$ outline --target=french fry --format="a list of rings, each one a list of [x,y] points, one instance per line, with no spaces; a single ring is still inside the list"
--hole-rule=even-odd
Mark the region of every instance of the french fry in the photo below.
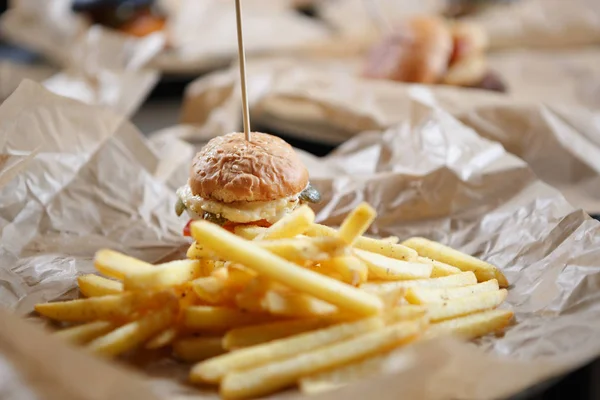
[[[237,287],[241,288],[245,286],[251,282],[257,275],[254,271],[239,264],[232,264],[227,267],[227,278],[231,285]]]
[[[178,332],[175,327],[169,327],[150,339],[151,340],[147,342],[145,347],[148,349],[158,349],[170,345],[177,336]]]
[[[459,268],[434,260],[424,257],[418,257],[416,261],[420,263],[429,264],[433,266],[431,277],[433,278],[451,275],[456,274],[462,272]]]
[[[402,321],[416,319],[425,317],[428,311],[427,307],[423,306],[413,305],[403,305],[394,308],[388,311],[385,316],[386,320],[388,324],[394,323]]]
[[[103,249],[96,252],[94,260],[94,265],[97,270],[108,277],[115,278],[120,280],[124,279],[125,275],[136,272],[140,272],[150,270],[154,268],[152,264],[144,262],[140,260],[112,250]]]
[[[338,273],[341,279],[340,280],[353,286],[356,286],[367,281],[368,277],[368,268],[366,264],[356,257],[350,256],[342,256],[331,258],[321,263],[322,268]]]
[[[66,301],[36,304],[34,309],[40,314],[53,320],[72,322],[84,322],[98,320],[119,320],[129,317],[135,310],[136,294],[132,293],[124,293],[117,295],[111,295]]]
[[[338,233],[339,237],[343,239],[347,243],[351,245],[364,233],[376,218],[376,211],[366,203],[362,203],[351,211],[349,215],[345,218],[340,227]]]
[[[232,329],[226,333],[223,339],[223,347],[228,350],[233,350],[269,342],[274,340],[288,337],[302,333],[320,329],[332,324],[332,322],[322,318],[306,318],[308,319],[288,320],[278,321],[270,323],[237,328]]]
[[[234,287],[229,280],[213,276],[199,278],[191,282],[192,287],[199,299],[209,304],[218,305],[230,305],[234,303],[237,292],[237,287]]]
[[[473,295],[485,292],[497,291],[499,287],[497,280],[493,279],[478,284],[452,288],[433,288],[417,287],[407,289],[405,297],[411,304],[417,304],[438,303],[450,300]]]
[[[348,338],[354,337],[375,330],[381,329],[383,325],[382,318],[373,317],[354,322],[336,325],[330,327],[259,345],[245,348],[217,357],[195,365],[191,371],[190,378],[192,382],[207,382],[212,383],[219,382],[226,374],[266,364],[277,360],[295,356],[311,350],[326,346]]]
[[[437,323],[431,325],[424,337],[429,338],[444,335],[455,335],[467,340],[473,339],[484,336],[488,334],[500,331],[508,325],[513,317],[513,312],[508,310],[495,309],[477,313],[462,317],[448,320]]]
[[[486,262],[439,243],[424,238],[414,237],[403,242],[404,245],[417,251],[422,256],[455,266],[464,271],[470,271],[474,272],[480,282],[486,281],[492,279],[497,279],[501,288],[508,287],[508,281],[501,271],[496,267]]]
[[[356,240],[352,247],[380,254],[395,259],[407,261],[413,261],[417,259],[418,255],[417,251],[416,251],[401,244],[397,244],[385,241],[362,236]],[[314,237],[323,236],[337,236],[339,231],[327,226],[318,224],[314,224],[304,233],[308,236]]]
[[[263,249],[256,247],[252,243],[240,238],[218,226],[204,221],[196,221],[191,224],[192,234],[195,240],[204,243],[218,254],[234,262],[242,264],[264,275],[289,287],[306,293],[344,309],[363,315],[371,315],[379,313],[383,306],[379,298],[348,285],[326,277],[312,271],[305,269],[274,255]]]
[[[289,239],[280,239],[260,241],[256,241],[257,245],[267,250],[276,255],[293,262],[299,263],[307,261],[314,261],[316,262],[324,260],[336,255],[342,255],[346,248],[346,244],[338,238],[328,237],[311,238],[307,237],[297,237]]]
[[[463,273],[438,278],[411,280],[403,281],[381,282],[376,283],[372,282],[368,282],[360,286],[360,289],[376,294],[381,294],[401,288],[407,289],[411,287],[429,287],[434,288],[457,287],[477,284],[477,279],[473,272],[462,272]]]
[[[408,262],[387,257],[380,254],[370,252],[358,249],[354,249],[355,255],[367,265],[370,278],[376,280],[409,280],[429,278],[433,269],[432,265],[425,264],[414,262]]]
[[[271,280],[263,276],[257,276],[239,293],[236,295],[235,300],[237,306],[240,310],[258,313],[265,312],[262,301],[267,291],[276,287],[275,283]]]
[[[179,305],[180,313],[182,313],[184,309],[192,305],[196,305],[200,302],[200,298],[196,294],[190,284],[186,284],[176,290],[179,301]]]
[[[296,382],[301,378],[332,368],[345,365],[386,351],[410,342],[416,338],[423,329],[423,324],[418,321],[408,321],[388,326],[380,330],[369,333],[318,349],[303,353],[298,353],[291,357],[264,365],[260,365],[248,370],[229,372],[221,382],[220,392],[223,397],[230,399],[243,399],[266,395]]]
[[[256,240],[267,240],[287,238],[291,238],[303,233],[311,226],[314,221],[315,217],[314,213],[308,205],[302,205],[291,213],[282,218],[263,232],[253,239]]]
[[[116,295],[111,295],[66,301],[36,304],[34,309],[40,314],[54,320],[69,322],[85,322],[97,320],[103,320],[120,321],[130,319],[140,310],[150,309],[172,304],[177,302],[177,299],[173,293],[169,291],[163,291],[159,292],[126,292]]]
[[[239,225],[234,228],[234,232],[236,235],[248,240],[253,240],[257,237],[261,235],[265,232],[267,228],[251,225]]]
[[[210,260],[215,258],[215,254],[204,246],[196,242],[193,242],[188,249],[186,253],[186,256],[188,259],[199,260],[207,259]]]
[[[388,237],[382,238],[381,241],[395,244],[399,243],[399,238],[396,236],[390,236]]]
[[[112,322],[106,321],[96,321],[68,328],[54,333],[55,336],[74,344],[85,344],[109,332],[117,327],[118,325]]]
[[[507,295],[506,289],[501,289],[496,291],[479,293],[474,295],[446,301],[442,303],[434,303],[429,305],[428,314],[432,322],[436,322],[449,319],[463,316],[477,312],[495,308],[503,302]]]
[[[222,337],[193,337],[178,340],[173,343],[173,351],[176,357],[184,361],[191,362],[197,362],[220,355],[226,352],[222,345]]]
[[[336,389],[354,382],[366,379],[376,374],[384,371],[384,367],[388,359],[387,354],[372,356],[361,361],[353,363],[337,368],[301,378],[298,383],[301,391],[306,394],[315,394]]]
[[[323,301],[302,293],[288,290],[269,290],[262,299],[263,308],[271,314],[297,318],[329,315],[337,312],[337,307]]]
[[[134,321],[122,326],[103,336],[97,338],[88,344],[87,348],[92,352],[101,355],[111,357],[124,353],[137,347],[157,333],[167,328],[174,318],[174,314],[172,308],[165,308],[146,315],[138,320]]]
[[[275,318],[269,315],[263,314],[250,313],[231,308],[222,307],[200,306],[191,306],[184,310],[183,319],[183,323],[185,327],[193,330],[213,332],[224,331],[236,327],[271,321]]]
[[[123,292],[123,285],[121,282],[108,279],[92,274],[87,274],[77,278],[79,288],[84,297],[95,297],[116,294]]]
[[[153,269],[148,271],[134,272],[126,274],[123,285],[125,290],[143,290],[158,289],[172,286],[176,286],[192,280],[202,275],[201,265],[200,261],[194,260],[178,260],[155,266]]]

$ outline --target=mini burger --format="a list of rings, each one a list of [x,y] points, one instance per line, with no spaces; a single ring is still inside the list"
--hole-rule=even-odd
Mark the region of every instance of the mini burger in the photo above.
[[[253,132],[250,141],[246,141],[243,133],[233,133],[211,139],[193,159],[188,184],[177,190],[178,201],[176,205],[176,212],[179,216],[186,212],[191,219],[184,230],[184,235],[189,236],[189,226],[192,220],[202,219],[210,221],[231,230],[236,226],[244,224],[268,227],[305,202],[316,203],[320,201],[320,193],[310,185],[308,171],[292,147],[282,139],[265,133]]]
[[[371,49],[364,68],[363,77],[375,79],[384,79],[402,82],[429,84],[441,84],[477,88],[503,92],[507,89],[500,79],[489,67],[485,53],[488,47],[488,37],[486,32],[480,25],[466,22],[452,22],[437,16],[420,16],[409,19],[387,35]]]

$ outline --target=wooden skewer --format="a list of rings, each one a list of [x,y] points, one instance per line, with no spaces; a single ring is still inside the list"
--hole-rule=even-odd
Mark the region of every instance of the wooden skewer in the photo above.
[[[245,138],[247,141],[251,141],[250,121],[246,77],[246,67],[245,52],[243,40],[243,31],[241,5],[241,0],[235,0],[236,9],[237,31],[239,62],[240,71],[241,87],[243,114],[243,123]]]

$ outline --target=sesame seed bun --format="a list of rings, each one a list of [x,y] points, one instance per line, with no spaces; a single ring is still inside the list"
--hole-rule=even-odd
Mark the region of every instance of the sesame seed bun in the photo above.
[[[246,141],[243,133],[233,133],[211,139],[194,158],[190,172],[189,185],[193,194],[203,198],[226,203],[241,202],[270,201],[297,195],[308,186],[308,171],[292,147],[282,139],[265,133],[252,132],[250,142]]]

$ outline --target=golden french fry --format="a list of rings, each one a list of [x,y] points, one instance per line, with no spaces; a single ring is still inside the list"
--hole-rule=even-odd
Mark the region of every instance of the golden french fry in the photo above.
[[[471,271],[475,273],[479,282],[486,281],[492,279],[497,279],[500,287],[507,287],[508,283],[507,279],[499,269],[491,264],[444,245],[424,238],[414,237],[403,242],[403,244],[417,251],[419,255],[452,265],[464,271]]]
[[[414,262],[408,262],[387,257],[380,254],[370,252],[358,249],[354,249],[355,255],[367,265],[369,273],[369,277],[374,280],[409,280],[429,278],[433,268],[431,265]]]
[[[122,326],[103,336],[99,337],[88,344],[87,348],[94,353],[106,356],[116,356],[138,347],[139,346],[154,335],[167,328],[173,320],[175,315],[172,309],[168,307],[163,309],[150,313],[139,319]]]
[[[173,350],[176,357],[184,361],[191,362],[195,362],[218,356],[226,352],[222,345],[222,337],[193,337],[178,340],[173,343]]]
[[[462,272],[459,268],[434,260],[424,257],[418,257],[416,261],[420,263],[429,264],[433,266],[431,277],[433,278],[451,275],[456,274]]]
[[[235,298],[238,292],[238,288],[233,286],[229,280],[213,276],[199,278],[191,282],[191,284],[198,298],[209,304],[218,305],[229,305],[235,303]]]
[[[255,324],[262,322],[268,322],[274,320],[273,316],[262,314],[250,313],[231,308],[222,307],[200,306],[192,306],[184,310],[183,319],[183,323],[185,327],[194,330],[206,331],[210,332],[227,330],[236,327]]]
[[[477,284],[477,279],[473,272],[470,271],[438,278],[423,279],[402,281],[382,282],[368,282],[360,286],[360,289],[376,294],[381,294],[396,290],[400,288],[407,289],[411,287],[430,287],[434,288],[455,287]]]
[[[500,331],[508,325],[513,317],[513,312],[508,310],[502,310],[496,309],[481,312],[458,318],[444,321],[438,323],[432,324],[423,337],[428,338],[444,335],[455,335],[467,340],[474,339],[492,333]]]
[[[390,236],[388,237],[383,238],[380,240],[384,242],[396,244],[399,243],[399,238],[396,236]]]
[[[150,270],[155,267],[151,264],[112,250],[103,249],[96,252],[94,260],[94,265],[97,270],[106,276],[122,280],[126,275],[135,272],[140,272]]]
[[[314,330],[323,328],[332,324],[332,322],[321,318],[307,318],[309,319],[288,320],[278,321],[270,323],[237,328],[235,328],[227,332],[223,339],[223,346],[225,349],[232,350],[256,345]]]
[[[225,375],[235,371],[251,368],[281,359],[295,356],[311,350],[332,344],[345,339],[357,336],[370,331],[381,329],[383,325],[382,319],[378,317],[373,317],[354,322],[336,325],[326,328],[255,346],[244,348],[206,361],[195,365],[191,371],[190,378],[192,382],[219,382]]]
[[[262,301],[267,291],[271,290],[277,286],[273,281],[263,276],[257,276],[239,293],[235,296],[235,303],[240,310],[258,313],[262,313],[266,311],[263,307]]]
[[[253,240],[259,236],[263,235],[268,228],[251,225],[239,225],[234,228],[234,232],[236,235],[248,240]]]
[[[118,325],[112,322],[106,321],[95,321],[61,330],[56,332],[54,335],[62,339],[75,344],[85,344],[109,332],[117,327]]]
[[[249,283],[257,276],[256,272],[239,264],[231,264],[227,266],[227,279],[234,285],[238,287],[243,287]]]
[[[349,311],[362,315],[371,315],[379,313],[383,306],[379,298],[348,285],[296,265],[254,245],[250,242],[235,236],[219,226],[203,221],[194,221],[191,225],[192,234],[197,241],[204,243],[219,255],[225,257],[231,261],[242,264],[260,273],[293,289],[301,291]]]
[[[410,320],[415,319],[426,317],[428,311],[427,307],[423,306],[415,305],[401,305],[403,306],[398,306],[388,311],[385,316],[388,324],[394,323],[406,320]]]
[[[188,249],[186,253],[186,257],[190,259],[197,260],[201,260],[205,259],[210,260],[215,258],[215,254],[204,246],[196,242],[193,242]]]
[[[442,303],[434,303],[429,305],[428,310],[428,314],[432,322],[436,322],[453,318],[459,317],[494,308],[501,304],[505,299],[507,295],[506,289],[501,289],[496,291],[479,293],[474,295],[446,301]]]
[[[190,284],[186,284],[176,290],[179,301],[179,305],[180,315],[184,309],[190,306],[200,304],[200,298],[196,294]]]
[[[256,244],[262,248],[267,250],[276,255],[293,262],[300,263],[306,261],[314,261],[316,262],[324,260],[336,255],[341,255],[345,253],[346,245],[341,239],[332,237],[320,237],[316,238],[304,237],[295,237],[297,238],[280,239],[259,241],[255,240]]]
[[[53,320],[72,322],[84,322],[98,320],[123,320],[130,319],[141,309],[150,309],[173,303],[177,300],[173,293],[169,291],[162,291],[160,292],[125,292],[121,294],[48,303],[36,304],[34,309],[40,314]]]
[[[177,336],[178,332],[175,327],[169,327],[150,339],[146,344],[146,349],[157,349],[165,347],[169,345],[173,342]]]
[[[416,251],[401,244],[397,244],[382,240],[361,236],[356,241],[353,245],[355,248],[380,254],[395,259],[407,261],[413,261],[417,259],[418,255],[417,251]],[[327,226],[318,224],[314,224],[304,233],[308,236],[314,237],[323,236],[337,236],[339,231]]]
[[[461,287],[447,288],[435,288],[417,287],[407,289],[405,297],[411,304],[417,304],[438,303],[450,300],[473,295],[479,293],[497,291],[499,287],[497,280],[495,279],[476,284]]]
[[[95,297],[116,294],[123,292],[123,285],[121,282],[108,279],[92,274],[87,274],[77,278],[79,288],[83,296],[88,297]]]
[[[351,245],[364,233],[376,218],[376,211],[366,203],[362,203],[352,210],[344,220],[341,225],[338,232],[339,237],[343,239],[347,243]]]
[[[270,313],[274,315],[279,315],[289,317],[308,317],[329,315],[337,312],[337,307],[308,295],[294,291],[286,290],[269,290],[262,299],[263,308]]]
[[[356,286],[367,281],[368,277],[368,268],[366,264],[356,257],[350,256],[341,256],[339,257],[335,257],[320,263],[321,268],[338,273],[341,278],[340,280],[353,286]]]
[[[36,304],[34,309],[41,315],[59,321],[78,322],[82,322],[98,320],[117,320],[126,318],[135,311],[136,295],[132,293],[124,293],[117,295],[111,295],[66,301]]]
[[[301,391],[306,394],[315,394],[336,389],[354,382],[366,379],[384,371],[384,367],[389,358],[386,354],[381,354],[370,357],[358,362],[353,363],[337,368],[301,378],[298,383]]]
[[[253,239],[256,240],[267,240],[287,238],[291,238],[303,233],[313,224],[315,216],[311,208],[307,205],[302,205],[291,213],[282,218],[268,228],[263,232]]]
[[[303,353],[296,353],[292,357],[262,365],[243,371],[234,371],[227,374],[221,382],[220,392],[223,397],[230,399],[246,399],[266,395],[296,382],[301,378],[324,370],[341,366],[384,352],[407,343],[415,339],[424,327],[420,321],[407,321],[392,325],[377,331],[368,333],[325,347]]]
[[[179,260],[157,265],[152,270],[146,271],[129,273],[125,275],[124,284],[125,290],[145,290],[158,289],[167,287],[180,285],[196,278],[202,274],[201,262],[197,260]]]

